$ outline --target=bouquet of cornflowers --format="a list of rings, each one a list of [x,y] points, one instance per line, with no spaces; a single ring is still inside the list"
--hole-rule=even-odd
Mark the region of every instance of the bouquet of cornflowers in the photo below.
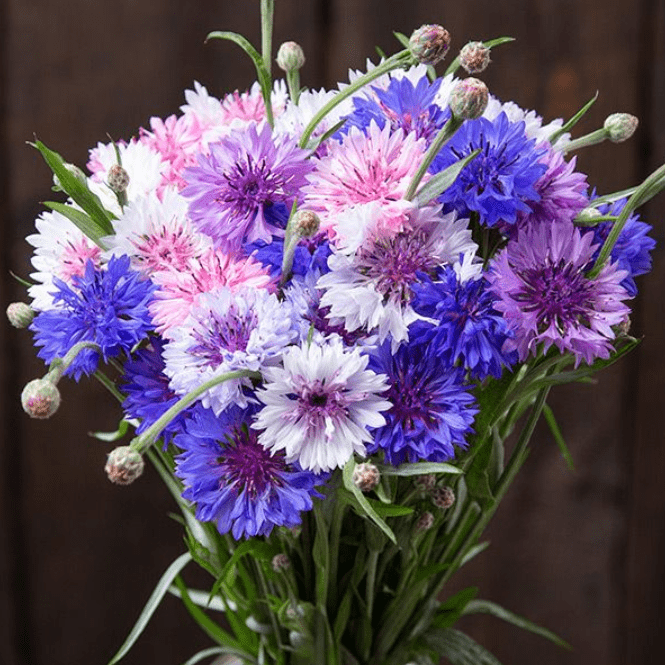
[[[34,418],[50,418],[59,407],[59,379],[94,376],[117,398],[122,415],[117,432],[99,436],[118,441],[133,427],[137,436],[110,452],[105,470],[113,483],[128,484],[141,475],[147,456],[181,508],[188,550],[165,571],[131,634],[111,662],[118,662],[129,650],[167,592],[178,596],[215,645],[187,662],[225,655],[240,663],[382,664],[497,663],[491,654],[454,626],[461,614],[492,613],[564,645],[558,636],[466,590],[450,595],[445,587],[457,570],[487,547],[480,537],[524,461],[535,424],[543,413],[565,457],[569,454],[546,400],[553,385],[585,380],[632,349],[638,342],[629,335],[629,300],[636,295],[635,277],[648,272],[654,243],[635,211],[665,186],[663,166],[637,187],[600,197],[576,168],[574,150],[608,139],[617,142],[631,137],[638,120],[626,114],[611,114],[599,131],[574,139],[570,133],[594,100],[568,121],[545,122],[534,112],[495,99],[478,77],[503,39],[467,43],[441,77],[433,69],[449,51],[450,35],[438,25],[424,25],[402,41],[406,49],[355,73],[335,91],[301,89],[298,73],[305,55],[293,41],[280,45],[276,59],[286,79],[272,82],[272,1],[262,0],[262,54],[236,33],[214,32],[208,38],[236,41],[256,64],[257,82],[248,90],[216,98],[196,82],[178,116],[152,119],[132,140],[99,144],[89,152],[88,175],[36,140],[67,202],[49,202],[28,241],[35,247],[29,305],[15,302],[7,312],[14,326],[29,327],[48,371],[23,389],[23,407]],[[180,574],[192,560],[212,575],[209,589],[189,589]]]

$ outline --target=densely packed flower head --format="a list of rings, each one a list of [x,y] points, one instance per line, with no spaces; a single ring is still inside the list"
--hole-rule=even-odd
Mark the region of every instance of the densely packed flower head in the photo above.
[[[368,63],[367,72],[353,72],[337,90],[308,90],[292,84],[305,55],[290,42],[281,51],[280,62],[289,79],[216,98],[197,81],[177,115],[154,117],[129,140],[95,146],[90,152],[88,176],[68,168],[89,195],[73,197],[66,207],[41,214],[28,241],[35,249],[28,321],[41,357],[56,371],[80,378],[114,362],[125,418],[137,428],[136,451],[158,439],[176,455],[176,472],[199,518],[238,539],[269,534],[274,527],[296,527],[338,469],[356,460],[378,471],[379,465],[453,461],[473,446],[483,388],[556,352],[576,366],[609,357],[626,328],[636,277],[650,270],[651,229],[634,214],[623,215],[627,199],[598,201],[567,149],[575,145],[561,119],[546,122],[534,112],[494,97],[479,79],[430,78],[431,69],[447,52],[451,37],[441,26],[425,25],[412,38],[409,49],[415,59]],[[489,48],[475,41],[464,48],[459,61],[476,76],[489,64]],[[602,250],[622,214],[625,219],[606,262]]]

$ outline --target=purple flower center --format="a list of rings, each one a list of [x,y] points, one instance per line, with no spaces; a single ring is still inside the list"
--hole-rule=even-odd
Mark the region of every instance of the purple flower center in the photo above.
[[[431,272],[437,264],[426,249],[426,237],[423,231],[414,232],[401,232],[391,238],[377,239],[369,249],[361,248],[357,256],[357,269],[360,273],[373,280],[376,290],[384,296],[384,301],[392,300],[407,305],[412,299],[411,285],[416,281],[416,272]]]
[[[409,377],[400,367],[396,372],[385,398],[393,404],[391,411],[395,422],[399,422],[404,430],[412,431],[423,426],[427,428],[434,428],[437,424],[437,418],[430,407],[431,397],[431,392],[423,381],[413,381],[413,377]]]
[[[325,385],[319,379],[303,389],[299,397],[297,413],[298,417],[303,417],[308,421],[310,425],[317,426],[324,420],[328,418],[333,418],[341,414],[346,412],[346,402],[340,390]]]
[[[224,453],[216,460],[224,469],[224,473],[220,480],[220,487],[233,484],[243,489],[252,497],[262,494],[267,486],[280,486],[284,484],[281,474],[285,471],[286,465],[283,453],[280,451],[273,455],[258,442],[258,433],[244,426],[234,428],[233,432],[229,439],[230,446],[224,447]]]

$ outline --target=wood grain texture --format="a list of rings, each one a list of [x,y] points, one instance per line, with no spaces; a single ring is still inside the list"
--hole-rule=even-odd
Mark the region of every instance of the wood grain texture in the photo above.
[[[534,451],[487,534],[493,546],[464,571],[454,585],[478,584],[483,595],[552,629],[574,645],[572,654],[488,617],[465,622],[470,632],[510,665],[564,663],[568,665],[651,665],[662,651],[663,579],[665,501],[660,480],[665,463],[658,418],[664,407],[663,251],[665,204],[661,199],[644,212],[647,220],[658,225],[654,274],[640,280],[634,334],[646,336],[637,354],[599,376],[598,386],[577,386],[554,391],[551,401],[578,467],[569,473],[545,428],[539,428]],[[173,505],[152,473],[130,488],[112,487],[101,471],[108,447],[87,437],[88,430],[112,429],[120,413],[95,383],[63,384],[64,404],[54,421],[34,423],[23,416],[17,401],[22,384],[43,372],[26,332],[0,330],[3,442],[0,451],[0,515],[2,533],[14,538],[0,543],[0,661],[5,665],[75,665],[105,661],[122,641],[162,571],[183,549],[179,527],[165,516]],[[175,0],[53,3],[46,0],[6,0],[0,6],[2,30],[0,136],[0,215],[3,219],[0,270],[28,274],[30,247],[24,242],[49,191],[51,177],[36,152],[24,145],[34,134],[75,163],[85,164],[88,148],[107,137],[129,138],[154,115],[166,118],[184,102],[182,91],[197,79],[218,97],[253,80],[252,65],[233,43],[202,43],[207,32],[217,29],[235,30],[259,44],[258,0]],[[631,185],[665,158],[665,12],[663,0],[618,1],[516,0],[510,7],[488,0],[446,4],[432,0],[277,0],[275,45],[292,38],[303,44],[308,58],[301,77],[305,86],[330,86],[346,78],[348,68],[362,68],[376,45],[388,53],[399,49],[391,30],[407,32],[425,22],[442,22],[452,33],[454,51],[470,40],[512,35],[517,42],[497,48],[484,78],[496,96],[537,110],[547,119],[570,116],[599,89],[599,101],[579,127],[580,134],[598,127],[608,113],[623,109],[646,119],[634,141],[584,150],[577,165],[603,193]],[[207,643],[176,600],[167,600],[126,662],[178,663]],[[5,303],[20,297],[20,287],[6,279],[1,292]]]

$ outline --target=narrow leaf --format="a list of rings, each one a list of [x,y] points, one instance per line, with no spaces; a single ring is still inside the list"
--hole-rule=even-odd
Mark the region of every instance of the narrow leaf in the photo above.
[[[549,405],[545,404],[543,408],[543,414],[553,436],[565,461],[571,471],[575,471],[574,462],[568,446],[566,444],[553,412]]]
[[[478,587],[469,587],[462,590],[449,598],[440,605],[432,622],[432,626],[440,628],[447,628],[453,626],[458,620],[463,613],[468,604],[478,595]]]
[[[425,633],[423,637],[426,644],[435,650],[440,656],[444,656],[454,665],[501,665],[499,661],[487,650],[461,631],[451,628],[433,629]]]
[[[432,473],[461,474],[462,470],[455,466],[445,463],[424,462],[406,463],[396,467],[378,465],[381,475],[392,476],[407,476],[424,475]]]
[[[202,608],[220,612],[233,611],[237,609],[233,602],[226,603],[217,595],[210,597],[210,593],[200,590],[188,589],[189,596],[193,603]],[[168,588],[169,593],[179,598],[182,598],[181,591],[173,585]]]
[[[92,220],[90,216],[80,210],[69,205],[57,202],[45,201],[44,205],[67,218],[74,223],[81,232],[89,238],[102,249],[107,249],[103,243],[102,238],[108,236],[100,228],[98,224]]]
[[[553,133],[548,140],[553,146],[559,138],[565,133],[569,132],[588,111],[598,98],[598,90],[593,98],[588,102],[572,117],[558,130]]]
[[[490,543],[489,541],[484,541],[474,546],[469,549],[461,560],[460,567],[464,565],[470,561],[489,547]]]
[[[126,640],[109,663],[109,665],[113,665],[121,660],[129,651],[143,631],[157,608],[168,591],[169,587],[173,581],[187,564],[191,561],[191,554],[185,553],[176,559],[169,567],[162,576]]]
[[[415,196],[414,201],[418,207],[422,207],[437,197],[451,186],[464,168],[480,153],[481,149],[477,149],[464,158],[459,160],[440,172],[431,177],[420,189]]]
[[[105,442],[114,442],[119,440],[125,436],[128,430],[130,423],[128,420],[122,419],[119,424],[117,430],[112,432],[90,432],[89,436]]]
[[[336,123],[320,137],[317,137],[310,140],[307,145],[307,149],[314,151],[320,145],[333,135],[347,122],[347,118],[343,118],[343,119]]]
[[[482,613],[489,614],[523,629],[543,637],[566,649],[573,649],[568,643],[551,631],[532,622],[527,619],[512,612],[491,601],[478,599],[478,600],[473,599],[467,604],[463,613],[465,614]]]
[[[183,665],[195,665],[205,659],[212,656],[219,655],[229,654],[229,651],[221,647],[213,647],[206,649],[199,652],[187,660]]]
[[[412,514],[415,510],[411,507],[388,503],[386,503],[369,498],[366,498],[369,504],[381,518],[403,516]]]

